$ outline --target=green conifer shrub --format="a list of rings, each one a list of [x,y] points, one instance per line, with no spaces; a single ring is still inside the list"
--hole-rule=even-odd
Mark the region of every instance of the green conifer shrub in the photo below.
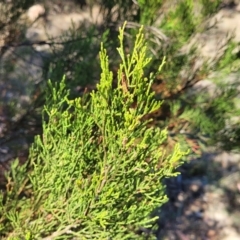
[[[181,150],[178,144],[173,148],[170,154],[165,152],[164,143],[167,138],[167,130],[148,126],[148,121],[143,120],[145,115],[159,108],[162,102],[156,100],[151,90],[154,73],[148,78],[144,77],[144,69],[150,63],[151,59],[145,56],[147,48],[141,28],[136,38],[135,44],[130,54],[125,55],[123,46],[124,26],[120,30],[119,37],[120,45],[117,50],[121,58],[121,63],[118,70],[117,87],[113,88],[113,74],[109,69],[108,57],[105,49],[101,45],[100,58],[102,72],[97,90],[80,98],[70,99],[63,79],[59,84],[49,81],[47,97],[43,113],[43,134],[36,137],[35,141],[30,150],[29,161],[21,167],[16,160],[12,165],[11,170],[7,175],[8,182],[5,189],[0,195],[0,239],[144,239],[146,234],[136,235],[139,229],[152,229],[158,216],[152,212],[168,200],[161,179],[177,175],[175,169],[181,164],[186,153]],[[163,61],[158,70],[162,69]],[[152,234],[149,239],[155,239]]]
[[[232,55],[232,51],[236,46],[229,42],[227,50],[220,59],[213,64],[204,63],[197,71],[195,68],[195,63],[199,57],[194,46],[190,52],[182,53],[181,49],[188,43],[195,34],[200,33],[206,28],[205,23],[208,17],[217,12],[221,5],[221,1],[216,1],[208,4],[203,0],[199,1],[187,0],[170,1],[158,0],[144,1],[146,0],[130,1],[114,0],[116,1],[99,1],[103,7],[103,12],[110,14],[106,21],[107,30],[103,39],[104,45],[108,52],[110,69],[115,69],[119,59],[114,50],[117,43],[117,26],[122,19],[127,19],[128,21],[125,43],[129,44],[129,49],[132,44],[132,40],[136,34],[140,24],[144,24],[144,32],[147,36],[149,55],[154,58],[146,68],[146,72],[157,72],[160,59],[167,55],[166,62],[161,70],[160,74],[156,76],[154,84],[157,98],[164,101],[164,105],[168,110],[166,111],[161,108],[155,113],[155,123],[161,127],[167,127],[170,135],[169,140],[180,142],[182,146],[187,142],[193,142],[199,150],[192,153],[201,153],[202,135],[204,139],[204,145],[214,145],[218,142],[224,140],[222,145],[226,146],[225,139],[229,140],[229,135],[222,130],[226,128],[226,121],[229,117],[229,110],[236,112],[233,108],[233,100],[237,95],[225,84],[221,83],[223,78],[219,78],[217,87],[222,90],[222,94],[219,94],[218,99],[209,101],[209,96],[203,92],[196,96],[189,98],[188,93],[194,84],[207,78],[210,73],[222,70],[223,66],[228,72],[239,67],[238,58],[237,54]],[[52,81],[58,81],[65,72],[66,74],[66,86],[72,89],[71,96],[79,94],[78,87],[88,86],[91,88],[95,86],[99,70],[96,56],[99,50],[99,45],[95,33],[96,29],[93,29],[86,34],[87,39],[66,45],[64,51],[50,60],[50,66],[47,65],[46,72]],[[236,139],[235,146],[239,145],[237,136],[233,137],[236,126],[233,127],[230,132],[230,138]],[[77,31],[73,31],[73,39],[77,39],[81,38],[82,30],[78,36]],[[112,20],[110,12],[114,9],[115,18],[116,22]],[[184,69],[185,75],[184,78],[181,73]]]

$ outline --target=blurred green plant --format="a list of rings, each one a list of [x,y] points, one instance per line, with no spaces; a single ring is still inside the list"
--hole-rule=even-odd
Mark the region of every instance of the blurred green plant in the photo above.
[[[192,34],[196,31],[197,19],[194,18],[193,11],[193,1],[191,0],[183,0],[185,1],[180,1],[173,10],[169,11],[162,24],[163,29],[170,35],[178,39],[178,41],[181,45],[187,41]]]
[[[141,0],[137,1],[137,2],[140,9],[140,14],[139,12],[140,18],[140,23],[142,24],[151,25],[154,21],[158,12],[161,8],[164,1],[162,0],[149,0],[151,1],[144,0]]]
[[[216,0],[212,1],[206,0],[201,0],[202,8],[202,12],[204,16],[208,16],[214,13],[219,9],[220,5],[222,2],[222,0]]]

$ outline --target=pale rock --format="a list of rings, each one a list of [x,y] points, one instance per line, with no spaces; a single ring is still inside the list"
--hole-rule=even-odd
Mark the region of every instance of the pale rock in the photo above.
[[[207,80],[202,80],[193,85],[192,88],[191,88],[187,91],[187,95],[190,96],[196,95],[203,94],[203,93],[208,94],[209,97],[212,98],[216,97],[217,92],[217,88],[216,84],[214,84],[211,80],[205,79]]]
[[[34,5],[28,9],[27,14],[28,19],[32,22],[33,22],[39,17],[45,14],[45,9],[42,5],[38,4]]]

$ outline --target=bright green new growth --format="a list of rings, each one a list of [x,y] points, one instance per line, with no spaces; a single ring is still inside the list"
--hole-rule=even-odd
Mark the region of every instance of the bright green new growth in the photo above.
[[[148,228],[152,227],[157,217],[150,213],[167,201],[161,180],[166,177],[176,176],[175,170],[180,164],[183,153],[177,144],[170,155],[165,154],[163,144],[167,137],[167,130],[147,126],[147,122],[142,121],[142,117],[158,108],[161,104],[150,90],[152,79],[144,78],[144,69],[152,59],[146,57],[146,46],[141,28],[137,36],[132,54],[125,56],[123,43],[124,33],[124,26],[119,33],[120,47],[117,49],[122,61],[119,67],[117,79],[117,87],[113,88],[113,73],[109,70],[108,57],[105,49],[101,45],[100,58],[102,72],[100,82],[97,86],[97,90],[90,94],[74,100],[68,98],[69,93],[65,88],[64,80],[58,85],[54,86],[49,82],[49,92],[44,112],[47,118],[43,125],[43,135],[37,137],[31,149],[29,163],[21,167],[14,163],[12,167],[12,172],[8,177],[10,182],[6,195],[1,194],[1,215],[0,228],[3,236],[13,239],[138,239],[145,237],[135,235],[139,227]],[[27,165],[31,170],[26,174]]]

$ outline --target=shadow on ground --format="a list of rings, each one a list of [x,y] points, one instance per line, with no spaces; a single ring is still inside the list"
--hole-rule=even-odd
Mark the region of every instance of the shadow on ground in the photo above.
[[[182,173],[178,177],[166,180],[169,202],[162,207],[160,216],[159,225],[158,239],[179,240],[213,240],[217,239],[232,240],[239,239],[240,235],[240,174],[239,170],[240,162],[240,156],[236,154],[224,152],[215,153],[204,153],[201,158],[191,160],[178,170]]]

